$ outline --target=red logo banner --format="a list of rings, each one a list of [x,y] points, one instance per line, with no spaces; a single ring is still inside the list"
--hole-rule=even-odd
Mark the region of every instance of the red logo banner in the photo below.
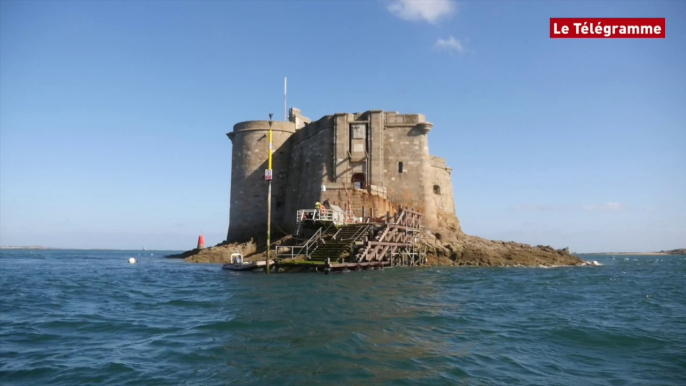
[[[550,18],[550,38],[666,38],[665,26],[666,26],[665,18]]]

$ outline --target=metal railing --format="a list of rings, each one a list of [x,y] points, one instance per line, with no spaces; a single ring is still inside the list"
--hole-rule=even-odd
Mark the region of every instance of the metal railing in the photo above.
[[[274,255],[276,259],[294,258],[302,254],[304,249],[306,257],[309,257],[311,250],[310,252],[311,247],[313,252],[316,247],[318,241],[323,234],[323,228],[319,228],[307,241],[306,243],[300,246],[294,246],[286,247],[290,249],[290,254],[278,254],[278,245],[274,247]],[[280,248],[286,248],[285,246]]]
[[[354,223],[356,219],[353,213],[351,212],[346,213],[337,211],[330,209],[301,209],[296,212],[296,222],[308,221],[321,221],[332,222],[337,224]]]
[[[367,233],[368,233],[370,228],[371,228],[371,224],[366,226],[361,226],[353,235],[349,240],[352,242],[356,242]]]

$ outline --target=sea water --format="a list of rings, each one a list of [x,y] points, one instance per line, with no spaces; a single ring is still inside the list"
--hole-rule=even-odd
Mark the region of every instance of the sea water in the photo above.
[[[599,267],[527,268],[400,268],[326,275],[317,273],[293,274],[235,273],[221,270],[219,265],[192,264],[163,258],[166,252],[112,251],[2,250],[0,254],[0,385],[320,385],[440,385],[444,384],[485,385],[686,385],[686,256],[587,256],[604,264]],[[129,257],[137,258],[138,264],[128,264]]]

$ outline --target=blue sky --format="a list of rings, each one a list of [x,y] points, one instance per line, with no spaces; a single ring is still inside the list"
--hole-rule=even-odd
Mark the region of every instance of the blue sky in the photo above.
[[[262,1],[138,2],[0,1],[0,245],[40,245],[57,247],[191,249],[202,230],[209,245],[223,241],[228,224],[231,144],[225,135],[236,122],[283,115],[283,76],[288,76],[290,104],[314,119],[326,114],[376,109],[423,114],[435,125],[430,135],[430,152],[445,157],[452,167],[457,212],[465,232],[488,238],[567,247],[575,251],[649,251],[686,246],[686,3],[675,1],[459,2],[443,1]],[[549,39],[549,17],[666,17],[666,39]]]

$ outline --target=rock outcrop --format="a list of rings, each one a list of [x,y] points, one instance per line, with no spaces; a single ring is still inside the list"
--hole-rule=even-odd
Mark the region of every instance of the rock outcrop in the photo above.
[[[427,256],[426,265],[431,266],[476,266],[485,267],[540,266],[551,267],[584,265],[584,261],[569,253],[568,248],[560,249],[555,249],[549,246],[533,246],[516,242],[494,241],[464,234],[457,229],[447,229],[436,232],[426,231],[421,238],[421,243],[426,249]],[[265,254],[264,247],[259,248],[253,240],[244,243],[221,244],[205,249],[196,249],[177,255],[167,256],[171,258],[184,258],[185,261],[195,263],[229,263],[231,253],[242,253],[246,261],[265,260]],[[289,236],[276,242],[287,243]]]
[[[232,253],[239,253],[246,257],[246,261],[251,261],[247,257],[254,255],[257,251],[257,244],[252,240],[242,243],[234,243],[228,244],[224,243],[211,247],[203,249],[195,249],[184,252],[180,254],[167,256],[169,258],[181,258],[188,262],[197,263],[211,263],[220,264],[230,262],[230,257]]]
[[[218,264],[229,263],[231,254],[235,253],[239,253],[244,256],[244,261],[248,261],[264,260],[266,257],[265,245],[267,240],[261,239],[251,239],[250,241],[229,243],[224,242],[212,247],[204,249],[195,249],[184,252],[180,254],[165,256],[168,258],[180,258],[192,263],[211,263]],[[272,245],[278,245],[287,244],[294,241],[290,235],[289,235],[273,241]]]
[[[686,248],[679,248],[681,249],[666,250],[661,251],[659,252],[667,254],[672,255],[686,255]]]
[[[427,232],[421,241],[427,249],[427,259],[426,264],[430,266],[471,266],[494,267],[519,266],[547,266],[545,267],[583,265],[584,261],[569,253],[569,248],[555,249],[549,246],[533,246],[515,242],[495,241],[469,235],[456,231],[448,230],[434,233]]]

